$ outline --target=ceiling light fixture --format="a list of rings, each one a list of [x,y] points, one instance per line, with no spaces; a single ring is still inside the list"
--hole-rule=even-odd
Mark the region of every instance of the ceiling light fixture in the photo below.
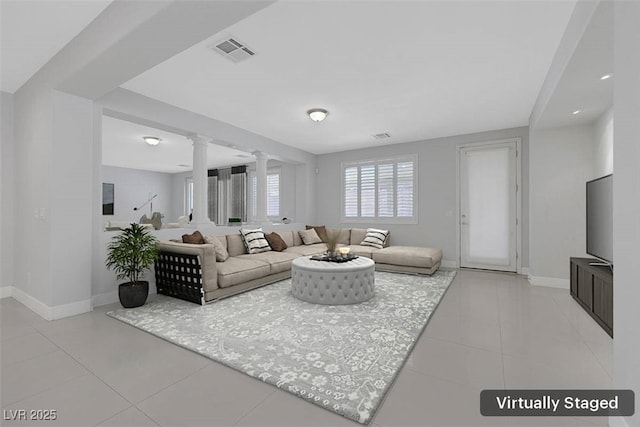
[[[572,112],[573,115],[577,115],[583,112],[583,110],[582,109],[578,109]]]
[[[308,110],[307,113],[311,120],[315,122],[320,122],[324,120],[328,114],[328,111],[324,109],[316,108],[314,109]]]
[[[143,139],[146,143],[152,146],[154,146],[158,145],[161,140],[160,138],[151,136],[144,136]]]
[[[612,74],[606,74],[602,76],[601,75],[600,80],[606,80],[611,78],[612,76]]]

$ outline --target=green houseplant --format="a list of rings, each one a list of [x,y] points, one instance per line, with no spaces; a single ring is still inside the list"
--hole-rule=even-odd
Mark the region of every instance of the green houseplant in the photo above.
[[[115,271],[118,280],[128,280],[128,282],[119,285],[119,296],[122,306],[126,308],[138,307],[145,303],[148,295],[148,281],[141,281],[140,278],[145,270],[149,270],[157,256],[157,239],[144,227],[133,222],[129,227],[113,238],[108,247],[106,262],[106,268]]]

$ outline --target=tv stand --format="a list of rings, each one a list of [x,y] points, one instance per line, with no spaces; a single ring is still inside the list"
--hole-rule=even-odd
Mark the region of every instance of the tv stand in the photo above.
[[[595,259],[587,258],[572,258],[570,260],[570,294],[605,331],[613,338],[613,273],[609,264],[603,263]]]
[[[590,266],[594,266],[607,267],[611,269],[611,265],[609,263],[603,262],[590,262],[589,264]]]

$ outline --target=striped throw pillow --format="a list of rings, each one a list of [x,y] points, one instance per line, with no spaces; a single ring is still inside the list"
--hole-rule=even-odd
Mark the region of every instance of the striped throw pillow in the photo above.
[[[363,246],[371,246],[379,249],[383,248],[389,234],[389,230],[383,230],[371,228],[368,228],[366,235],[364,239],[361,244]]]
[[[268,243],[261,228],[256,229],[240,229],[241,234],[246,248],[249,254],[254,254],[264,252],[271,251],[271,248]]]

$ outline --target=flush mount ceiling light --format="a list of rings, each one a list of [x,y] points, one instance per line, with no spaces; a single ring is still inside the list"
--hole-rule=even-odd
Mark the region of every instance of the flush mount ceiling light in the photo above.
[[[308,110],[307,113],[311,120],[315,122],[320,122],[324,120],[328,114],[328,111],[324,109],[316,108],[314,109]]]
[[[144,136],[143,139],[146,143],[152,146],[154,146],[158,145],[161,140],[160,138],[151,136]]]

